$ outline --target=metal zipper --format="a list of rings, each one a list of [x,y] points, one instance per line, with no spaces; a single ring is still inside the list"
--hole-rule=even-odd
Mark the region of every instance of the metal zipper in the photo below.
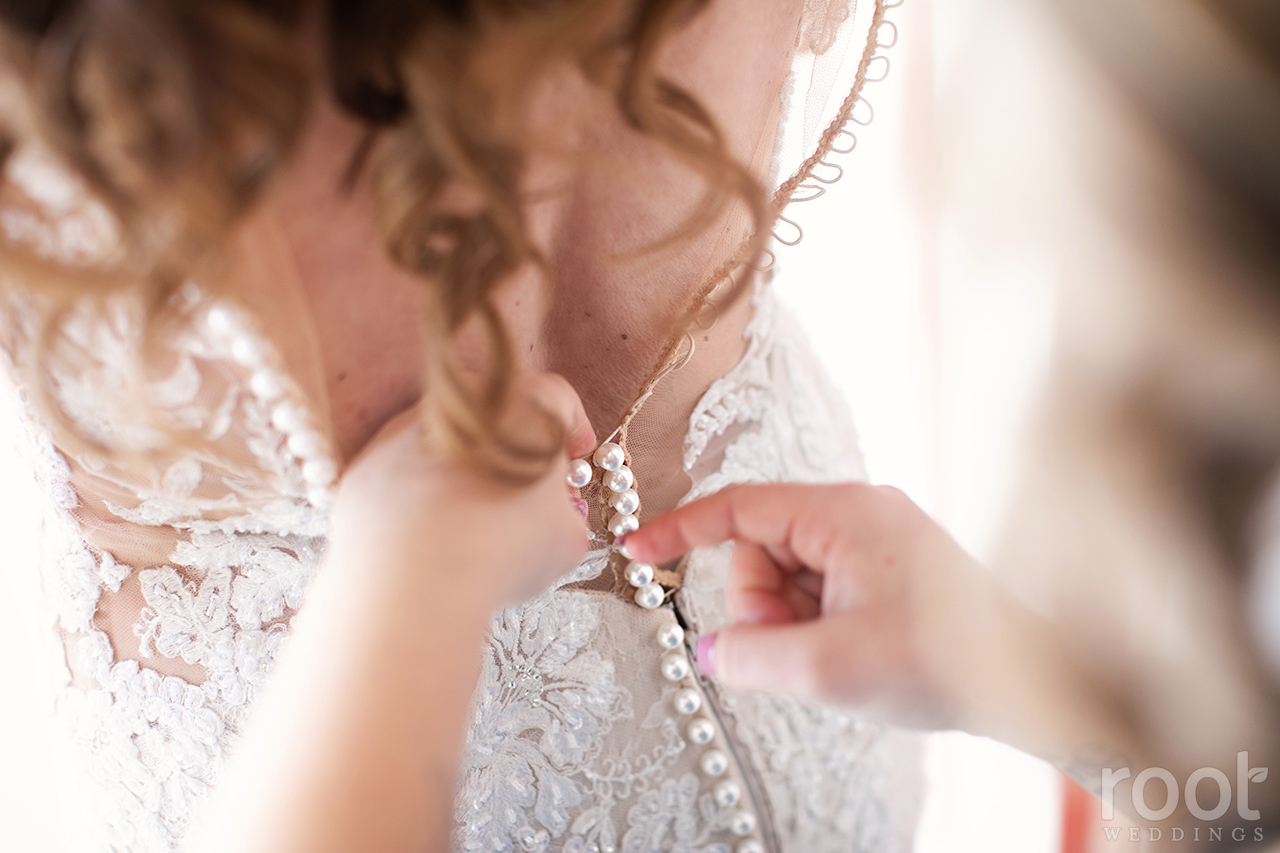
[[[766,851],[781,851],[770,801],[763,790],[761,780],[750,762],[744,761],[736,742],[730,737],[725,723],[726,719],[733,719],[735,731],[738,721],[725,708],[716,685],[698,670],[695,651],[690,642],[686,642],[686,651],[692,659],[694,672],[711,711],[723,735],[724,748],[730,755],[734,765],[738,767],[757,820],[757,832]],[[686,638],[690,638],[695,634],[679,605],[679,595],[674,595],[669,599],[676,621],[684,629]]]

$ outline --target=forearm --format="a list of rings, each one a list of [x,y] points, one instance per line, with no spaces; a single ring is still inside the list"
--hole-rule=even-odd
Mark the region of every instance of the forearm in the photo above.
[[[226,770],[195,849],[316,853],[365,849],[385,851],[447,849],[454,778],[489,612],[488,603],[453,579],[458,575],[432,563],[455,562],[441,550],[429,555],[342,553],[331,551],[301,613],[294,619],[294,633],[244,739]]]

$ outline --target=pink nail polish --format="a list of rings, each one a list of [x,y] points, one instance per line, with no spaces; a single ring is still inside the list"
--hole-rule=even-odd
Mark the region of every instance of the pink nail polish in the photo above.
[[[632,558],[632,554],[628,550],[626,546],[626,541],[629,534],[623,534],[623,535],[616,537],[614,541],[614,547],[625,557],[629,559]]]
[[[578,498],[572,499],[572,503],[575,509],[584,521],[586,521],[588,514],[588,504],[584,499]]]
[[[695,658],[698,668],[703,675],[710,677],[716,675],[716,662],[715,658],[717,634],[702,635],[698,639],[695,651]]]

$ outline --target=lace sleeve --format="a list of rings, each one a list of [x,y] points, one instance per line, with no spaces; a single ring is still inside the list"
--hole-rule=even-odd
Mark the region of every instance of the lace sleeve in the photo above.
[[[188,816],[209,787],[276,659],[323,551],[328,490],[337,472],[328,441],[266,340],[242,313],[189,284],[170,307],[165,335],[144,347],[142,305],[130,295],[83,301],[61,320],[49,345],[37,353],[41,319],[39,297],[12,287],[0,305],[0,357],[18,389],[17,404],[44,504],[40,561],[44,593],[64,655],[58,711],[94,777],[112,788],[94,841],[107,849],[172,850],[185,831]],[[7,235],[62,258],[88,251],[101,235],[91,208],[78,207],[73,185],[37,158],[18,159],[27,203],[0,210]],[[23,376],[43,381],[49,405],[39,408]]]

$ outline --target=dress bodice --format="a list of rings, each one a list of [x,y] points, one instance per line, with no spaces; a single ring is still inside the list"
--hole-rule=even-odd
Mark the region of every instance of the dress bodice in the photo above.
[[[283,644],[325,548],[327,490],[335,467],[286,380],[272,372],[268,342],[193,289],[187,294],[190,323],[168,343],[172,366],[146,386],[160,411],[207,434],[213,451],[160,460],[150,478],[140,478],[92,455],[60,453],[47,429],[30,419],[35,460],[48,502],[43,572],[78,678],[65,684],[58,705],[103,791],[103,850],[174,850],[240,732]],[[671,602],[651,612],[588,583],[607,569],[609,549],[601,538],[578,567],[542,596],[494,615],[458,788],[456,845],[467,851],[733,849],[744,814],[752,816],[749,833],[771,850],[906,850],[914,821],[910,779],[917,769],[908,740],[843,712],[765,695],[733,693],[693,674],[689,644],[725,623],[722,589],[729,551],[721,547],[691,554],[683,587]],[[842,404],[807,350],[801,333],[765,286],[757,291],[743,360],[707,391],[689,419],[683,462],[694,483],[690,498],[737,482],[842,480],[864,476],[853,431]],[[81,366],[82,381],[56,385],[79,426],[115,437],[124,419],[122,389],[112,385],[110,367],[122,370],[139,332],[124,305],[114,313],[70,325],[97,363]],[[130,645],[100,624],[132,584],[138,597]],[[686,659],[682,678],[670,681],[656,633],[677,620],[687,631],[674,653]],[[149,664],[158,658],[181,659],[192,670],[164,676]],[[689,714],[674,701],[681,687],[696,691],[698,710]],[[712,748],[724,755],[725,769],[708,775],[703,759]],[[11,354],[23,358],[21,322],[10,333]],[[689,727],[695,718],[711,722],[709,743]],[[139,427],[123,437],[144,449],[149,436]]]
[[[67,663],[57,705],[99,794],[90,810],[94,843],[107,851],[175,851],[237,741],[282,648],[326,548],[329,498],[339,467],[322,409],[254,316],[190,283],[166,309],[164,333],[147,342],[144,309],[129,295],[78,306],[61,320],[46,387],[65,424],[41,420],[34,405],[24,406],[32,460],[47,499],[40,570]],[[682,588],[663,606],[647,611],[609,591],[609,547],[600,536],[579,566],[539,597],[495,614],[483,656],[457,792],[455,846],[464,851],[887,851],[908,850],[915,820],[919,763],[914,739],[843,712],[768,695],[736,693],[696,674],[690,651],[697,638],[723,626],[727,548],[697,550],[688,556]],[[688,500],[739,482],[848,480],[864,477],[851,421],[790,318],[765,284],[756,288],[742,359],[701,395],[678,435]],[[36,158],[24,164],[36,210],[5,208],[3,226],[11,238],[29,240],[62,259],[92,255],[104,221],[56,171]],[[0,310],[0,348],[16,376],[37,357],[42,312],[18,290]],[[813,50],[828,44],[849,17],[841,2],[818,0],[803,32]],[[174,446],[166,436],[176,428],[196,440]]]

